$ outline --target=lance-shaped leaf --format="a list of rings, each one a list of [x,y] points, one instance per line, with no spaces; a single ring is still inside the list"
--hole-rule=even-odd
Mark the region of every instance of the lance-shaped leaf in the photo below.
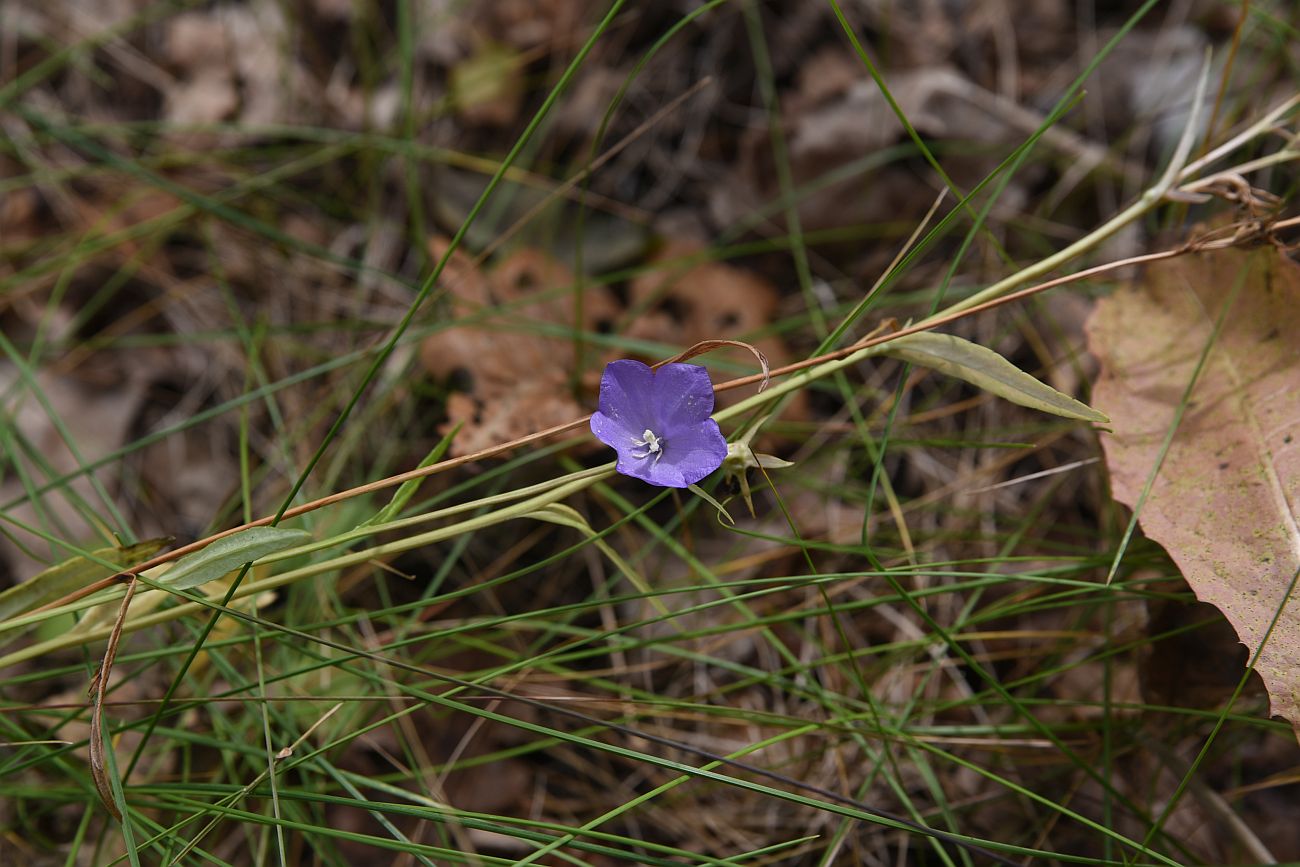
[[[275,527],[253,527],[217,540],[203,549],[182,558],[162,576],[159,582],[175,589],[191,589],[217,579],[245,564],[310,541],[312,537],[308,531]]]
[[[218,540],[201,550],[185,556],[173,564],[163,564],[142,574],[159,584],[179,590],[199,588],[233,575],[244,564],[310,541],[312,537],[307,531],[270,527],[257,527],[247,529]],[[119,621],[128,625],[156,610],[167,598],[166,593],[140,593],[128,611],[120,610],[119,604],[111,600],[88,611],[73,628],[72,633],[87,635]],[[217,584],[203,592],[210,597],[225,595],[223,584]]]
[[[1014,403],[1061,417],[1099,423],[1108,423],[1107,416],[1060,392],[1021,370],[1001,355],[985,347],[952,335],[924,332],[901,337],[880,345],[880,353],[957,378]]]
[[[1248,253],[1233,250],[1203,252],[1149,267],[1142,284],[1127,287],[1100,302],[1088,324],[1089,347],[1103,365],[1093,398],[1113,419],[1114,433],[1102,437],[1115,497],[1135,510],[1144,534],[1165,547],[1198,598],[1219,608],[1253,655],[1271,699],[1272,712],[1300,727],[1300,598],[1288,594],[1300,565],[1300,343],[1300,268],[1270,247]]]
[[[162,537],[123,547],[103,548],[90,552],[90,557],[75,557],[42,571],[28,580],[0,593],[0,625],[12,618],[59,599],[96,581],[114,574],[120,569],[148,559],[171,540]]]

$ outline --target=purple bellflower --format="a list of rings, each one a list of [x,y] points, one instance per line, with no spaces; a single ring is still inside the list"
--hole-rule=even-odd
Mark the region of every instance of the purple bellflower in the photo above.
[[[727,455],[727,443],[712,415],[714,404],[713,386],[705,367],[682,363],[669,363],[655,370],[636,360],[619,360],[608,363],[601,379],[598,410],[591,418],[591,429],[597,438],[618,452],[617,471],[657,486],[683,488],[693,485],[717,469]]]

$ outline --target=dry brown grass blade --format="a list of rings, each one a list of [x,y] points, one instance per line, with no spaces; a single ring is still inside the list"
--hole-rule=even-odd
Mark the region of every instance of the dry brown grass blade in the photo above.
[[[769,384],[771,371],[769,362],[765,354],[752,344],[742,341],[726,339],[709,339],[697,343],[681,353],[667,360],[657,363],[652,367],[657,368],[670,363],[682,362],[726,346],[733,346],[747,350],[756,358],[762,370],[761,379],[758,391],[763,392]]]
[[[129,607],[138,585],[138,580],[133,573],[128,580],[126,594],[122,600],[113,630],[109,638],[101,665],[91,684],[92,710],[89,738],[89,759],[92,777],[97,791],[106,809],[120,822],[124,818],[116,805],[106,760],[106,749],[103,728],[104,706],[104,696],[120,642],[122,630]]]

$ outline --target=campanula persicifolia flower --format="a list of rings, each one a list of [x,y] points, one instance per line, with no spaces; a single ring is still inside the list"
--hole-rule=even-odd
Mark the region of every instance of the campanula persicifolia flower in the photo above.
[[[707,371],[701,366],[682,363],[665,364],[656,370],[635,360],[618,360],[607,364],[601,380],[598,409],[591,419],[591,428],[596,437],[618,452],[617,471],[658,486],[684,488],[694,484],[717,469],[727,455],[727,444],[716,421],[711,418],[714,406],[714,391]]]

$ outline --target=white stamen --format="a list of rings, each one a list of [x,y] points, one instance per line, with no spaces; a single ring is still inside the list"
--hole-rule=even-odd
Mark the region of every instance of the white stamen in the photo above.
[[[640,439],[633,439],[633,445],[647,450],[641,454],[632,453],[632,456],[639,459],[646,458],[653,454],[655,455],[655,465],[663,454],[664,440],[656,435],[652,430],[646,429]]]

